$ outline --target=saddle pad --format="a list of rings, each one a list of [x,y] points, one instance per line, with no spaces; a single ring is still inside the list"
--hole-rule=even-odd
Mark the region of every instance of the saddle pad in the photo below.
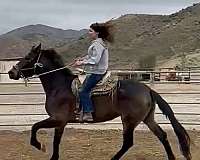
[[[101,95],[110,93],[116,88],[117,84],[117,77],[111,76],[110,77],[106,77],[106,81],[102,81],[102,82],[97,84],[96,87],[93,88],[91,94],[94,95]],[[78,96],[79,88],[80,90],[82,85],[79,79],[77,78],[73,80],[72,85],[71,87],[73,92],[75,96]]]

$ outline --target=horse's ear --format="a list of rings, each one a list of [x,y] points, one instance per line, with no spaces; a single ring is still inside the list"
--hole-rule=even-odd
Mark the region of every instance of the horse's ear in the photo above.
[[[33,51],[35,48],[35,46],[32,46],[31,50]]]
[[[41,49],[41,42],[35,49],[36,51],[40,51]]]
[[[41,43],[36,47],[32,46],[34,47],[32,48],[35,52],[40,53],[41,49]]]

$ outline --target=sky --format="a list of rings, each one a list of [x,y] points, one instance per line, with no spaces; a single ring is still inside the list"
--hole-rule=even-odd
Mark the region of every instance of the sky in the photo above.
[[[14,29],[24,26],[28,25],[41,24],[63,29],[74,29],[78,30],[87,28],[91,23],[98,22],[103,22],[108,20],[112,18],[116,18],[126,14],[157,14],[166,15],[174,13],[195,3],[200,2],[200,0],[0,0],[0,34],[3,34]]]

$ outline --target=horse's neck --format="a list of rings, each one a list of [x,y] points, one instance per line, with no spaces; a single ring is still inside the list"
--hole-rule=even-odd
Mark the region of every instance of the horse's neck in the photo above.
[[[72,77],[68,77],[61,72],[62,71],[58,71],[56,72],[51,73],[41,76],[40,79],[42,84],[45,92],[48,93],[50,93],[55,90],[66,88],[66,89],[70,89],[71,87]]]

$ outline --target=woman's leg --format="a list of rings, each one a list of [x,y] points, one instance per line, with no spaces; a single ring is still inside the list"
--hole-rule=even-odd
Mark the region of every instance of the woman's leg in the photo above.
[[[93,112],[94,110],[91,98],[90,99],[90,95],[92,88],[94,88],[99,81],[103,78],[103,75],[99,74],[91,74],[91,75],[87,77],[83,84],[82,88],[79,94],[80,94],[80,103],[82,107],[82,111],[86,113]]]

